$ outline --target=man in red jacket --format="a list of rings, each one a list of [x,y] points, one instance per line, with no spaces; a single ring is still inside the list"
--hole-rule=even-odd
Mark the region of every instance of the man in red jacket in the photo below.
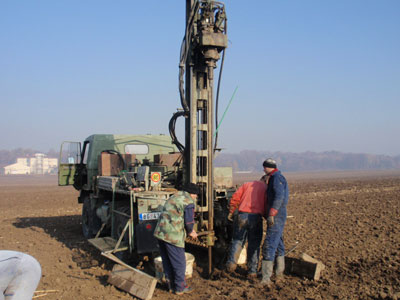
[[[247,236],[248,240],[247,258],[248,274],[249,277],[256,277],[260,251],[260,247],[263,231],[262,224],[262,219],[265,214],[266,206],[266,193],[267,185],[263,177],[261,180],[244,183],[234,194],[231,199],[228,220],[233,221],[233,214],[237,208],[239,212],[234,224],[234,229],[232,241],[226,265],[227,272],[233,272],[236,268],[237,261]]]

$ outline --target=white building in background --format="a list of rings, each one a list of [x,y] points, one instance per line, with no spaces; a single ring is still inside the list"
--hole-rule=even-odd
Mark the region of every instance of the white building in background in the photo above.
[[[57,169],[58,163],[58,159],[54,158],[49,158],[45,157],[45,155],[41,153],[36,153],[34,158],[17,158],[17,162],[8,166],[4,167],[4,174],[8,175],[9,174],[44,174],[55,173]]]

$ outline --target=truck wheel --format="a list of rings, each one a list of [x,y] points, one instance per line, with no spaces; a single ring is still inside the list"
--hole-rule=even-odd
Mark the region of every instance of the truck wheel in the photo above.
[[[97,216],[95,210],[96,209],[91,209],[90,201],[90,197],[85,197],[83,201],[82,212],[82,231],[85,238],[88,239],[95,237],[98,231],[101,227],[101,221]]]

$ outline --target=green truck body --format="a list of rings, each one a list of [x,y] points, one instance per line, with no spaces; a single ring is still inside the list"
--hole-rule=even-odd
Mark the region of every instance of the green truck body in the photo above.
[[[64,142],[61,147],[59,165],[59,185],[72,185],[81,192],[77,201],[82,204],[82,226],[83,234],[91,243],[104,252],[117,252],[127,250],[132,253],[143,254],[158,252],[158,245],[153,233],[160,213],[166,200],[179,189],[183,170],[181,155],[172,143],[170,136],[160,135],[124,135],[97,134],[89,136],[82,144],[75,142]],[[228,168],[220,168],[215,170],[215,205],[217,209],[216,224],[222,223],[220,227],[216,229],[220,246],[226,248],[229,230],[221,221],[225,219],[226,207],[233,190],[228,188],[232,186],[232,170]],[[208,212],[207,205],[199,202],[196,206],[197,217],[195,226],[198,231],[207,231],[204,220]],[[114,159],[109,162],[119,171],[114,174],[102,175],[101,161],[105,157]],[[204,240],[200,238],[196,245],[207,247],[213,245],[217,238]],[[131,157],[135,158],[128,163],[123,160]]]

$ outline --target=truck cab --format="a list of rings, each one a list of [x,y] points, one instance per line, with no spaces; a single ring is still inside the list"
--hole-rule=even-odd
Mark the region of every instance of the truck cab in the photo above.
[[[124,135],[102,134],[94,134],[85,139],[83,145],[79,142],[73,142],[67,141],[62,143],[59,162],[58,180],[59,186],[73,185],[77,190],[91,192],[94,188],[94,178],[99,175],[99,162],[102,153],[110,152],[117,153],[124,155],[134,155],[138,164],[143,163],[153,164],[154,160],[154,155],[161,154],[176,153],[177,149],[171,142],[171,137],[163,135]],[[78,202],[82,203],[81,197]]]

